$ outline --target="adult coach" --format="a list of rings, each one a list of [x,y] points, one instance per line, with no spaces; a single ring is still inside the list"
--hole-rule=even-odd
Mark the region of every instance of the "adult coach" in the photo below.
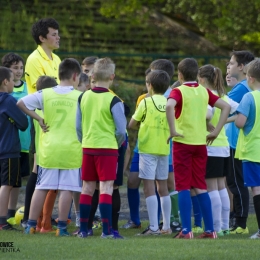
[[[59,32],[59,24],[55,19],[51,18],[43,18],[33,24],[31,32],[33,38],[38,46],[29,56],[26,62],[25,71],[25,79],[27,84],[28,90],[28,94],[36,93],[36,83],[39,77],[44,75],[52,77],[59,83],[58,73],[58,69],[61,62],[60,58],[52,52],[59,48],[59,43],[60,39]],[[42,221],[38,220],[43,224],[37,228],[42,228],[42,232],[51,231],[51,217],[52,211],[55,201],[58,192],[50,190],[48,194],[45,201],[43,211],[43,217]],[[36,173],[37,171],[34,167],[33,171],[28,180],[26,188],[25,205],[25,211],[26,213],[23,221],[27,221],[31,199],[35,188],[37,177]]]
[[[59,48],[59,44],[60,38],[58,30],[59,30],[59,24],[55,19],[51,18],[43,18],[35,23],[32,27],[32,35],[35,41],[38,46],[29,56],[26,63],[25,70],[25,78],[28,88],[28,93],[30,94],[36,92],[36,82],[40,76],[47,75],[55,78],[55,79],[59,84],[58,73],[58,68],[61,61],[59,57],[52,52]]]

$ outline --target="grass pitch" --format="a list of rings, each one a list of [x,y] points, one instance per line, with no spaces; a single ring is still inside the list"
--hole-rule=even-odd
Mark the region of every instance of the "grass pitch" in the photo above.
[[[257,231],[257,227],[256,220],[254,215],[250,215],[248,222],[248,227],[250,231],[250,235],[231,235],[219,238],[215,240],[201,240],[197,239],[189,240],[184,240],[172,239],[173,235],[168,236],[154,236],[144,237],[136,236],[136,234],[142,231],[148,224],[148,222],[142,222],[143,229],[139,230],[135,229],[119,229],[121,235],[125,236],[125,240],[100,239],[101,229],[94,230],[94,236],[86,239],[80,239],[76,237],[55,237],[54,233],[30,235],[26,235],[22,233],[6,231],[0,231],[0,242],[12,242],[15,249],[19,248],[19,252],[4,252],[0,246],[0,259],[46,259],[50,260],[55,259],[103,259],[107,260],[114,259],[150,259],[172,259],[176,260],[181,259],[203,259],[228,259],[232,260],[245,259],[259,259],[260,240],[252,240],[248,238]],[[69,227],[69,231],[72,232],[76,229],[72,223]],[[121,220],[120,225],[125,224]]]

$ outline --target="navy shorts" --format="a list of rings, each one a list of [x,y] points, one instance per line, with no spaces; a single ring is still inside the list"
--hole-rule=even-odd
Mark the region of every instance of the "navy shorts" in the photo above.
[[[253,187],[260,186],[260,163],[252,162],[243,162],[242,164],[243,168],[244,184],[244,186],[249,187]]]
[[[4,159],[0,159],[0,186],[6,186],[21,187],[21,182],[20,163],[20,158],[8,158]]]

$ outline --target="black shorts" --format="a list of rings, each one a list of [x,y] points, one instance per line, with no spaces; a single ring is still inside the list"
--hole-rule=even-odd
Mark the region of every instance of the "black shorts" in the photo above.
[[[23,152],[21,152],[20,155],[21,156],[20,159],[20,167],[21,177],[25,177],[30,175],[30,168],[29,157],[29,153]]]
[[[206,173],[206,179],[213,178],[218,178],[227,176],[228,172],[227,170],[228,168],[229,161],[229,157],[218,157],[208,156],[207,160]]]
[[[0,185],[2,186],[6,186],[21,187],[21,182],[20,163],[20,158],[9,158],[5,159],[0,159],[0,177],[1,175],[0,181]]]

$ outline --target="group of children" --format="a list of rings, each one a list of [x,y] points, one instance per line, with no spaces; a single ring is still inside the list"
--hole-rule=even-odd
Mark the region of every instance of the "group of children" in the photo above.
[[[248,199],[247,195],[238,201],[236,190],[238,174],[245,190],[252,186],[253,199],[258,223],[260,231],[260,178],[258,173],[260,160],[257,150],[259,140],[258,127],[259,83],[260,61],[252,56],[250,52],[242,51],[233,53],[227,68],[227,84],[234,78],[238,81],[228,96],[226,95],[221,70],[213,65],[205,65],[199,68],[197,61],[192,58],[186,58],[178,64],[178,81],[170,88],[170,82],[174,74],[174,66],[171,61],[163,59],[153,61],[146,72],[146,83],[147,93],[138,98],[136,109],[127,127],[138,130],[138,140],[135,148],[128,180],[128,197],[131,219],[122,228],[140,228],[139,205],[140,201],[139,186],[142,179],[149,220],[149,226],[138,235],[167,235],[177,232],[176,239],[193,239],[193,233],[201,233],[197,238],[212,238],[232,234],[249,234],[246,224],[248,211],[241,214],[242,202]],[[23,224],[26,234],[33,234],[37,231],[43,233],[52,231],[51,222],[51,214],[57,193],[59,190],[59,208],[56,236],[70,236],[67,230],[68,218],[73,200],[75,209],[77,230],[73,234],[80,238],[93,236],[92,226],[98,203],[102,221],[102,238],[123,238],[118,231],[118,221],[121,201],[118,187],[123,184],[123,174],[128,162],[129,150],[126,118],[129,112],[127,104],[110,89],[115,76],[115,65],[110,58],[86,57],[81,66],[76,59],[68,58],[61,62],[56,55],[49,61],[50,50],[45,49],[53,43],[53,49],[58,48],[59,38],[57,32],[58,26],[55,20],[51,20],[47,33],[36,37],[40,44],[29,60],[45,55],[46,67],[51,61],[58,72],[58,78],[47,76],[38,77],[35,84],[29,79],[29,96],[26,83],[22,81],[24,61],[18,54],[10,53],[3,57],[0,69],[0,184],[0,230],[12,230],[16,229],[7,221],[15,213],[21,178],[29,174],[29,143],[34,156],[34,168],[27,182]],[[236,220],[235,225],[229,228],[230,204],[227,185],[234,196],[234,213]],[[26,78],[35,73],[34,62],[30,62]],[[192,205],[195,221],[193,229],[191,222],[191,213]],[[234,134],[238,130],[234,127],[240,128],[238,143]],[[260,238],[259,231],[250,238]],[[32,30],[37,34],[39,28],[35,25]],[[236,169],[232,168],[234,160],[236,160]],[[204,222],[204,231],[201,224],[202,217]],[[227,134],[224,127],[228,123]],[[241,99],[232,98],[232,94]],[[243,170],[239,167],[243,161]],[[162,212],[162,224],[159,220]],[[230,177],[233,169],[234,178]]]

